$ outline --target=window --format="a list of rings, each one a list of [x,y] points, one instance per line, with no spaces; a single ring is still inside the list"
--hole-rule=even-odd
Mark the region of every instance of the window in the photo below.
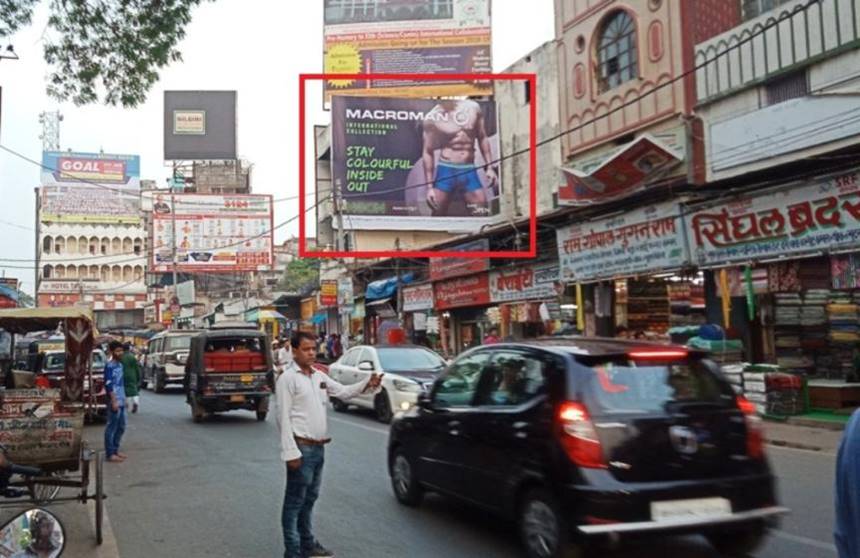
[[[804,97],[809,94],[809,89],[806,70],[805,69],[779,78],[765,85],[767,106],[778,104],[792,99]]]
[[[589,401],[589,408],[598,414],[645,413],[665,413],[676,412],[678,407],[691,404],[733,405],[734,393],[727,393],[703,361],[685,361],[669,364],[661,363],[647,364],[621,361],[601,363],[592,367],[593,374],[584,388]]]
[[[544,374],[544,364],[536,358],[525,353],[505,351],[495,354],[490,365],[486,368],[482,382],[480,405],[501,406],[518,406],[531,400],[536,396],[544,393],[546,386]]]
[[[753,19],[765,13],[774,9],[780,5],[787,3],[792,0],[741,0],[742,14],[744,21]]]
[[[444,377],[437,385],[434,395],[434,403],[441,407],[466,407],[472,404],[477,387],[482,371],[489,360],[490,352],[481,352],[471,354],[460,359],[451,365]]]
[[[445,361],[435,353],[429,350],[420,348],[378,348],[377,352],[382,370],[386,372],[411,371],[431,371],[438,372],[445,367]]]
[[[52,276],[52,266],[46,264],[43,268],[43,279],[50,279]]]
[[[191,336],[175,336],[167,338],[167,350],[185,350],[190,348],[191,342]],[[246,343],[253,340],[238,339],[240,340],[233,339],[227,340],[236,346],[240,343]]]
[[[531,83],[527,81],[524,84],[524,101],[526,105],[529,105],[531,101]]]
[[[362,348],[352,348],[342,357],[341,364],[345,366],[357,366],[358,357],[361,352]]]
[[[49,236],[47,236],[43,238],[43,253],[48,254],[50,254],[52,250],[53,244],[52,238]]]
[[[634,21],[626,11],[619,11],[610,17],[601,29],[597,49],[597,56],[599,67],[598,79],[600,92],[604,92],[610,90],[638,77],[638,61],[636,29]]]
[[[375,363],[374,357],[371,349],[367,348],[363,348],[359,354],[357,360],[357,364],[368,361],[372,363]]]

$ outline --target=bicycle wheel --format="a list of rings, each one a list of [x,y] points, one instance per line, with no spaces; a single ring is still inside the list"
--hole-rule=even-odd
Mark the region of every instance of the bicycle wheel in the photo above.
[[[103,535],[102,531],[103,521],[104,492],[103,485],[103,476],[104,454],[98,451],[96,458],[95,475],[96,489],[94,498],[95,500],[95,521],[96,539],[97,545],[103,544]]]

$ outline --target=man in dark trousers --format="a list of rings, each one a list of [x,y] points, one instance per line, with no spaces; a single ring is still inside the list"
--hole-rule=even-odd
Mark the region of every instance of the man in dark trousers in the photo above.
[[[133,352],[130,344],[126,344],[123,356],[121,362],[123,368],[125,393],[127,401],[127,406],[133,414],[139,410],[140,372],[140,368],[138,360],[136,356]]]
[[[344,386],[312,367],[316,357],[317,343],[313,334],[297,331],[290,341],[294,360],[286,366],[276,383],[277,417],[281,443],[281,459],[285,462],[287,479],[282,514],[282,525],[286,549],[284,558],[313,558],[334,556],[314,538],[311,518],[314,504],[319,494],[322,478],[325,445],[331,441],[327,429],[327,409],[330,396],[345,401],[366,392],[375,393],[380,391],[382,375],[373,374],[365,382]]]
[[[126,402],[124,384],[125,383],[122,363],[123,347],[119,341],[111,341],[108,347],[110,359],[104,369],[104,387],[109,399],[107,412],[108,416],[105,432],[105,440],[106,460],[110,462],[123,462],[128,457],[119,451],[121,439],[126,427]]]

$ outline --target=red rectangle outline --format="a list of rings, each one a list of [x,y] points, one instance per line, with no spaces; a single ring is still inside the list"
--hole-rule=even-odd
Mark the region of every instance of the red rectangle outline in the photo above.
[[[536,199],[537,177],[537,75],[532,73],[472,74],[412,74],[408,73],[396,74],[299,74],[299,150],[299,258],[357,258],[361,259],[417,257],[424,258],[485,258],[534,259],[537,255],[537,232]],[[529,220],[529,251],[475,251],[471,252],[449,251],[310,251],[306,250],[306,205],[305,201],[306,183],[305,159],[306,155],[305,133],[306,121],[306,82],[311,81],[323,81],[332,79],[373,80],[434,80],[445,81],[454,79],[468,81],[529,81],[530,100],[529,167],[530,171],[529,198],[530,213]]]

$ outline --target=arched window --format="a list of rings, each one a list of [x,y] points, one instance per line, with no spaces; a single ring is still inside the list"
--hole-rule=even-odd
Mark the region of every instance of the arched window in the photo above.
[[[111,254],[114,255],[120,254],[122,251],[122,241],[119,237],[114,237],[111,242]]]
[[[599,90],[603,92],[613,89],[628,81],[638,78],[638,60],[636,27],[633,19],[627,12],[622,10],[611,15],[601,27],[597,48]]]
[[[100,271],[99,266],[95,265],[91,265],[90,267],[89,265],[89,276],[91,279],[98,280],[100,277]]]
[[[89,241],[87,237],[79,237],[78,242],[78,250],[80,254],[88,254],[88,249]]]
[[[42,278],[45,279],[50,279],[52,276],[53,267],[49,265],[46,265],[43,267],[43,271]]]
[[[142,250],[143,244],[143,240],[139,238],[135,238],[134,241],[134,254],[136,255],[140,255]]]
[[[142,266],[135,266],[134,269],[134,274],[135,280],[139,281],[144,279],[144,270]]]
[[[71,236],[66,241],[66,247],[69,254],[77,254],[78,250],[78,241],[77,237]]]
[[[127,237],[123,239],[123,245],[122,250],[124,255],[127,254],[131,254],[133,250],[133,242],[131,238]]]
[[[101,281],[106,283],[110,282],[111,272],[110,267],[106,265],[102,265],[100,269],[100,277]]]
[[[109,239],[105,237],[101,239],[101,253],[102,255],[106,255],[109,253],[110,249],[110,239]]]
[[[54,270],[55,274],[55,277],[59,279],[64,279],[66,276],[66,270],[64,265],[57,265]]]
[[[127,283],[133,281],[134,277],[133,276],[133,269],[131,265],[127,265],[123,267],[123,275],[122,280]]]
[[[122,282],[122,268],[118,265],[113,265],[111,275],[111,280],[114,282]]]
[[[100,242],[98,237],[91,237],[89,244],[89,252],[91,255],[95,255],[99,252],[99,248]]]
[[[60,254],[64,253],[65,249],[65,238],[62,236],[57,236],[54,241],[54,245],[55,253]]]
[[[51,236],[45,236],[43,239],[43,254],[50,254],[53,249],[53,240]]]

